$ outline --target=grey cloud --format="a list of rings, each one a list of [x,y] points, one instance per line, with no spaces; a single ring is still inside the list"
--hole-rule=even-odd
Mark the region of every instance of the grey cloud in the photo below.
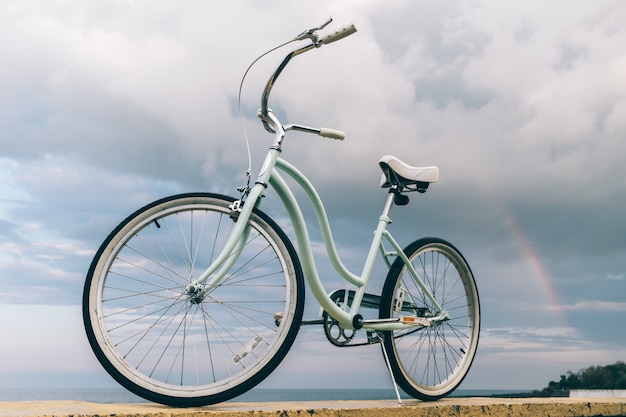
[[[610,321],[604,310],[584,311],[612,301],[624,293],[624,276],[625,233],[622,217],[626,194],[626,170],[623,163],[626,106],[624,36],[619,24],[626,12],[622,2],[604,1],[592,3],[555,1],[551,3],[409,2],[296,4],[285,1],[273,4],[183,1],[173,5],[157,2],[114,3],[86,2],[79,7],[69,2],[41,5],[22,1],[0,13],[1,55],[6,58],[0,70],[0,153],[7,165],[0,186],[12,192],[1,202],[0,243],[5,250],[0,255],[1,292],[22,303],[80,303],[80,286],[92,253],[108,232],[129,213],[154,199],[177,192],[205,190],[233,194],[248,164],[234,100],[242,73],[253,57],[332,14],[339,26],[354,17],[360,29],[354,37],[299,57],[278,81],[272,106],[291,121],[347,130],[347,141],[338,143],[302,135],[287,138],[283,155],[307,173],[325,199],[341,250],[356,270],[382,207],[385,191],[378,188],[378,157],[391,152],[416,165],[440,165],[442,179],[425,194],[412,196],[412,205],[394,210],[392,230],[404,244],[424,235],[440,235],[458,245],[474,269],[484,305],[483,325],[488,336],[542,342],[533,332],[506,334],[500,327],[558,326],[555,310],[563,306],[564,316],[579,333],[565,335],[571,343],[594,340],[593,358],[601,357],[600,341],[605,341],[610,355],[624,336],[596,324]],[[254,119],[260,93],[279,52],[256,66],[244,88],[244,111],[256,169],[271,139]],[[510,224],[532,249],[562,304],[551,305]],[[498,374],[489,361],[507,356],[494,350],[477,359],[495,374],[481,374],[484,382]],[[261,207],[284,218],[284,213],[270,194]],[[568,352],[568,362],[587,366],[585,352]],[[323,271],[333,285],[340,285],[331,271]],[[544,343],[545,349],[558,350],[552,343]],[[508,352],[516,359],[525,352]],[[13,194],[26,198],[16,204]]]

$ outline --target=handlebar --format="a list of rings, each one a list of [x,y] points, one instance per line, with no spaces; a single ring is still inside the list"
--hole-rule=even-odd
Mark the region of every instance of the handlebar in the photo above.
[[[358,31],[353,24],[342,28],[331,33],[320,39],[317,31],[326,27],[332,20],[332,18],[318,27],[303,32],[292,40],[295,41],[308,40],[312,43],[293,51],[288,54],[274,72],[268,81],[261,97],[261,108],[258,115],[261,119],[266,130],[272,133],[278,132],[275,125],[276,117],[270,117],[271,110],[268,107],[269,96],[276,80],[290,61],[296,56],[315,48],[323,46],[342,39]],[[341,140],[345,139],[345,134],[338,130],[323,128],[318,129],[295,125],[289,125],[289,127],[285,126],[285,131],[290,129],[310,132],[318,134],[325,137]],[[283,131],[282,126],[279,130]]]
[[[308,133],[312,133],[317,134],[320,136],[332,139],[341,140],[345,140],[345,133],[339,130],[327,128],[313,128],[301,125],[291,124],[284,126],[284,131],[294,130]]]
[[[344,38],[356,32],[357,30],[353,23],[352,25],[347,26],[335,31],[335,32],[329,34],[322,38],[320,42],[325,45],[326,45]]]

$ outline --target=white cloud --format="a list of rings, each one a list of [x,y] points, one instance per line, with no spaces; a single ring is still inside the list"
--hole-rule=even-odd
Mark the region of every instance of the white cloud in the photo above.
[[[606,277],[607,280],[619,281],[623,281],[625,277],[626,276],[622,273],[618,274],[608,274]]]
[[[572,304],[564,305],[559,307],[568,311],[578,311],[591,313],[594,312],[626,312],[626,302],[615,302],[596,300],[585,300]]]
[[[543,352],[555,349],[566,349],[565,345],[585,343],[577,329],[573,327],[547,327],[543,328],[533,327],[513,327],[509,328],[485,328],[481,329],[481,349],[511,351],[538,351]]]
[[[307,5],[290,2],[206,2],[187,0],[173,4],[155,1],[120,2],[12,2],[0,5],[0,89],[0,292],[2,299],[27,303],[80,303],[80,286],[92,254],[109,231],[128,214],[157,197],[189,190],[207,190],[232,194],[241,181],[247,163],[234,101],[241,76],[250,61],[262,52],[333,15],[335,27],[354,21],[359,29],[355,36],[297,58],[278,82],[271,104],[292,122],[345,129],[349,137],[343,144],[297,134],[285,141],[285,157],[299,165],[321,190],[348,264],[360,266],[358,250],[377,220],[384,193],[378,189],[378,158],[386,152],[399,155],[411,164],[440,165],[442,181],[417,204],[394,212],[394,230],[403,242],[427,234],[443,235],[461,248],[477,276],[486,324],[480,346],[506,371],[518,361],[532,360],[547,367],[549,359],[577,369],[596,359],[616,357],[614,330],[598,325],[592,337],[584,329],[580,312],[593,312],[596,323],[608,323],[607,315],[624,312],[624,304],[613,297],[623,289],[623,262],[626,246],[622,216],[626,193],[625,142],[626,99],[625,6],[621,1],[487,2],[477,0],[436,3],[425,1],[329,1]],[[271,137],[253,120],[262,88],[281,53],[277,53],[260,62],[245,85],[243,99],[257,168]],[[558,328],[547,298],[519,246],[515,232],[524,234],[562,299],[558,307],[579,320]],[[597,278],[591,296],[586,285],[570,285]],[[504,214],[515,220],[518,230],[509,231]],[[3,323],[8,332],[22,335],[25,330]],[[567,341],[566,354],[559,356],[559,341]],[[53,356],[65,347],[56,337]],[[329,287],[336,284],[332,270],[327,276]],[[543,315],[545,329],[535,327]],[[491,376],[473,370],[487,382]]]

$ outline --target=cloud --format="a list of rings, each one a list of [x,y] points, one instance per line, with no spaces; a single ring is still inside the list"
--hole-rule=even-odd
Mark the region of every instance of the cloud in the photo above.
[[[478,386],[482,388],[526,390],[540,390],[548,385],[549,381],[557,380],[568,371],[575,372],[593,365],[606,365],[623,359],[623,348],[621,342],[608,343],[596,338],[590,338],[574,326],[560,326],[558,327],[514,327],[482,328],[477,356],[464,385],[468,387]]]
[[[86,164],[80,159],[55,155],[48,155],[41,160],[7,164],[9,180],[3,188],[11,195],[17,196],[7,204],[3,204],[3,214],[8,220],[0,219],[0,284],[3,303],[68,304],[79,304],[83,281],[92,256],[104,238],[125,216],[144,204],[161,196],[175,193],[178,187],[172,183],[148,181],[144,178],[97,169]]]
[[[625,277],[624,274],[608,274],[606,277],[607,280],[619,281],[623,281]]]
[[[283,155],[303,170],[322,194],[341,253],[352,269],[359,271],[386,194],[378,188],[380,155],[394,153],[414,165],[439,165],[442,179],[424,195],[414,195],[410,207],[394,208],[391,230],[404,245],[424,235],[439,235],[453,242],[466,256],[476,276],[483,305],[484,347],[503,360],[530,358],[544,364],[558,356],[558,341],[545,331],[582,347],[566,351],[572,365],[600,357],[604,347],[589,340],[605,340],[611,359],[622,336],[599,324],[625,310],[619,295],[624,293],[626,170],[624,166],[626,119],[626,32],[622,29],[626,8],[621,1],[502,2],[460,1],[437,4],[425,1],[331,1],[305,5],[284,1],[270,3],[184,0],[175,4],[152,1],[124,2],[60,2],[41,4],[25,1],[3,4],[0,16],[0,89],[0,291],[3,303],[79,304],[82,283],[92,255],[108,233],[129,213],[157,198],[180,192],[204,190],[230,194],[243,182],[247,161],[235,99],[241,76],[249,63],[262,52],[333,15],[333,28],[354,21],[360,31],[347,39],[297,57],[277,82],[270,105],[290,122],[344,129],[349,136],[341,143],[296,133],[286,139]],[[286,50],[267,56],[250,73],[243,90],[244,118],[252,146],[254,169],[258,169],[271,139],[254,116],[265,81]],[[270,191],[261,207],[283,221],[285,214]],[[319,267],[329,290],[341,285],[332,270]],[[376,271],[374,292],[383,283],[385,271]],[[558,296],[557,304],[545,293],[547,282]],[[321,247],[319,234],[312,232],[316,254]]]
[[[495,349],[509,351],[521,351],[534,350],[545,351],[573,343],[584,342],[578,330],[573,327],[513,327],[509,328],[487,328],[481,330],[481,348],[489,350]]]
[[[565,305],[560,307],[561,308],[568,311],[599,312],[599,311],[610,312],[626,312],[626,302],[615,302],[592,300],[584,300],[586,301],[581,301],[574,304]]]

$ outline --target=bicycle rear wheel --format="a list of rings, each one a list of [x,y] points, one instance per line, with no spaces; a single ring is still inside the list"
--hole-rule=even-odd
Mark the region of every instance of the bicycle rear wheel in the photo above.
[[[437,400],[447,395],[457,388],[468,372],[477,349],[480,323],[480,308],[476,284],[469,266],[458,250],[448,242],[435,238],[424,238],[411,243],[404,251],[420,278],[444,310],[448,311],[450,319],[430,326],[385,332],[384,344],[396,382],[407,394],[425,401]],[[380,319],[411,315],[422,317],[434,317],[437,311],[408,271],[402,259],[397,258],[388,272],[383,289],[380,310]]]
[[[260,210],[254,210],[249,221],[251,231],[238,259],[219,286],[205,294],[189,294],[187,287],[218,255],[234,223],[229,206],[234,199],[212,194],[199,193],[174,196],[157,201],[137,211],[121,223],[106,239],[94,257],[85,282],[83,297],[83,320],[91,347],[104,368],[119,383],[136,394],[152,401],[174,406],[199,406],[225,401],[243,393],[259,383],[275,369],[290,349],[301,323],[304,301],[303,275],[295,250],[283,231]]]

